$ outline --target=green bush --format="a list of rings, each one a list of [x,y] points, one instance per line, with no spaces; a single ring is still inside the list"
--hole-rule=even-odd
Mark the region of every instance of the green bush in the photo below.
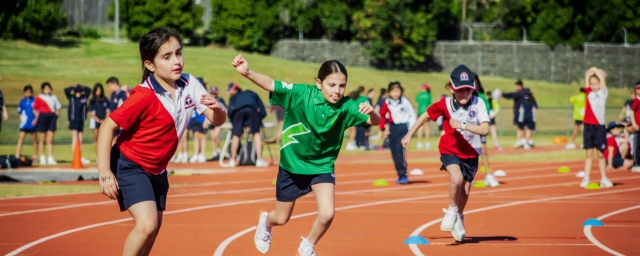
[[[67,22],[67,18],[62,8],[63,0],[4,0],[0,2],[0,36],[4,39],[24,39],[34,42],[42,42],[52,38],[55,33],[60,29],[66,27]]]
[[[98,29],[86,27],[82,27],[78,30],[80,37],[85,38],[97,39],[101,38],[101,36],[97,30]]]

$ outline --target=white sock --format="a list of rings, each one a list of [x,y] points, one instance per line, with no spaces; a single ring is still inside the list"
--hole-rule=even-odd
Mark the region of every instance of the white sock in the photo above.
[[[531,140],[529,140],[529,144],[534,144],[534,142],[531,138]]]
[[[454,207],[449,205],[448,211],[451,212],[456,212],[457,214],[458,210],[458,207],[456,206]]]
[[[313,249],[315,245],[311,244],[306,237],[301,243],[300,246],[302,248],[311,248]]]

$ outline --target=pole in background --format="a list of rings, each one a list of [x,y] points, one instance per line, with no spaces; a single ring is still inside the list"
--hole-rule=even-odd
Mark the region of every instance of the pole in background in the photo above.
[[[115,42],[118,42],[119,40],[119,0],[115,0]]]
[[[623,26],[621,26],[622,31],[623,29],[624,35],[624,46],[627,47],[628,47],[627,38],[627,31],[625,27]]]
[[[97,17],[98,18],[97,27],[98,34],[100,34],[101,28],[101,23],[102,5],[102,0],[98,0]]]
[[[527,32],[525,27],[523,26],[521,26],[521,28],[523,31],[523,42],[526,43],[527,41]]]
[[[465,23],[464,25],[469,31],[468,41],[469,43],[473,43],[473,41],[472,36],[473,38],[473,32],[472,28],[469,24]]]

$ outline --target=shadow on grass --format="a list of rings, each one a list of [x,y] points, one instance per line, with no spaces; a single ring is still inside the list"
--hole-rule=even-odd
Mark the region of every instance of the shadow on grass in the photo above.
[[[43,46],[52,46],[60,48],[72,48],[77,47],[79,46],[81,41],[80,38],[74,37],[62,37],[58,38],[53,38],[42,42],[38,42],[37,44]]]

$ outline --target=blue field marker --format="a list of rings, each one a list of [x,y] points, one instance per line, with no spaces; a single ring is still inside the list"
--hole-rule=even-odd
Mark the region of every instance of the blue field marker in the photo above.
[[[598,219],[590,218],[581,225],[584,226],[596,226],[601,227],[605,225],[599,220]]]
[[[430,244],[430,242],[421,236],[412,236],[410,237],[404,241],[404,244]]]

